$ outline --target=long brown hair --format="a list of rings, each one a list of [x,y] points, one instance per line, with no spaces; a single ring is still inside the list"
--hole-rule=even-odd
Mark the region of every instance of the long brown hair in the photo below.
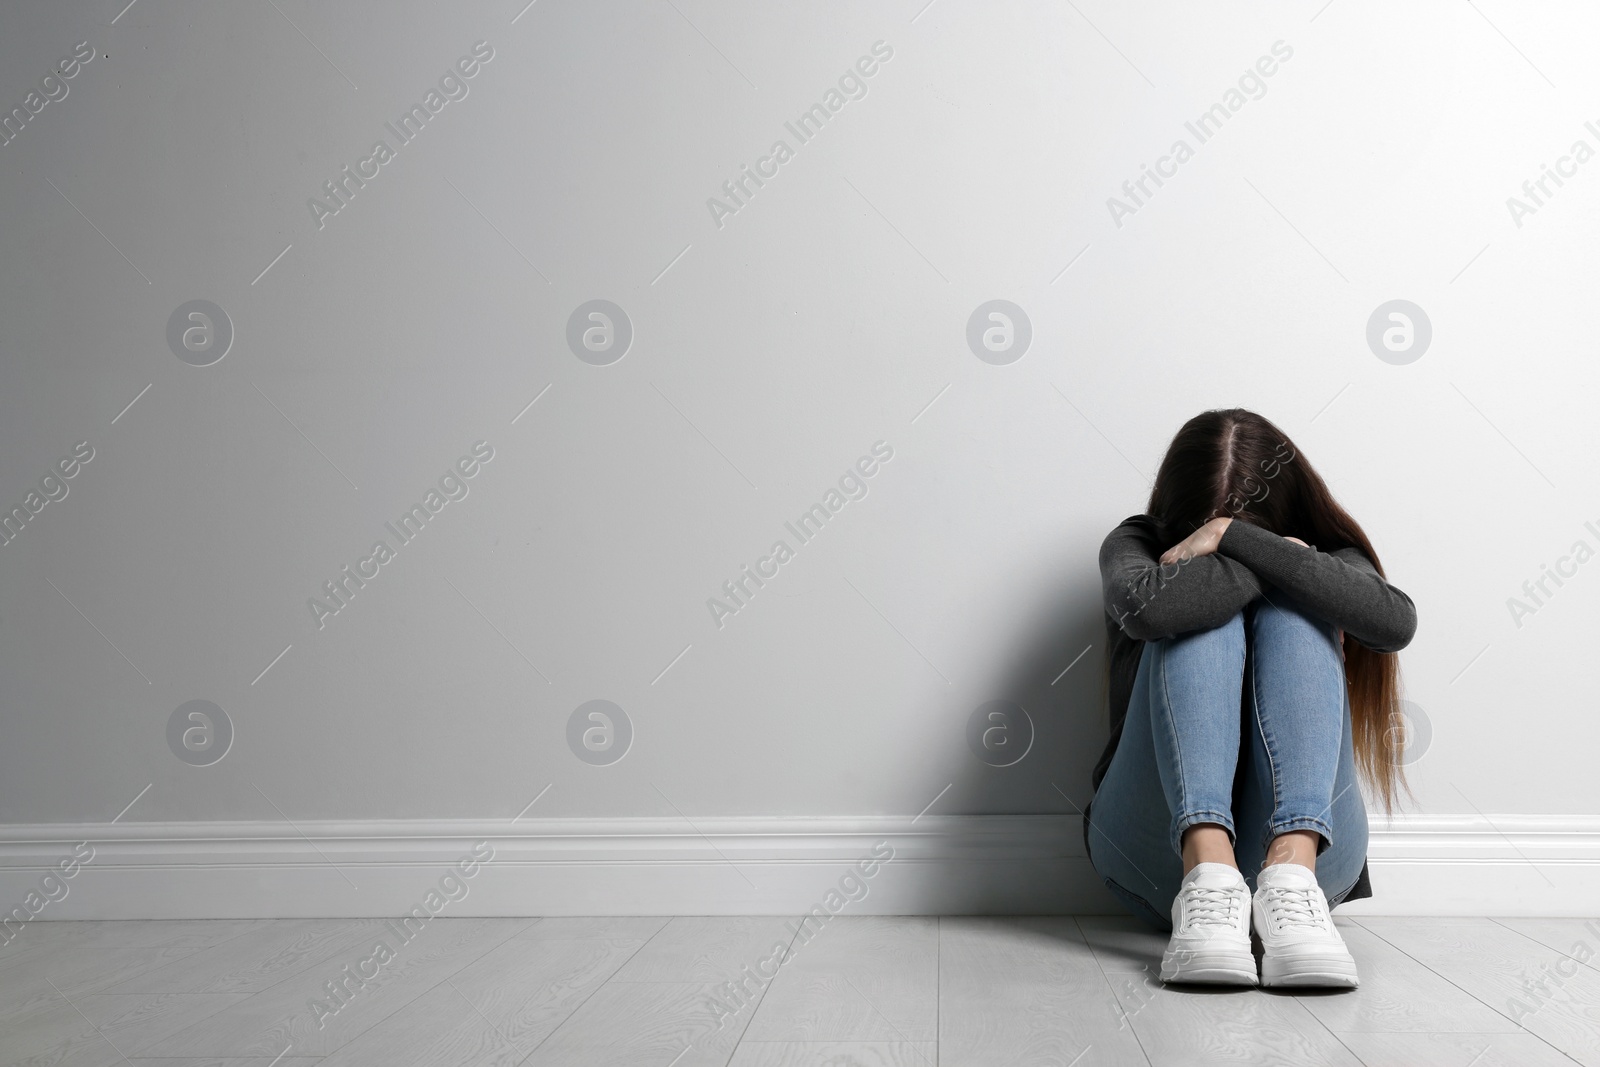
[[[1254,524],[1283,536],[1295,536],[1325,552],[1356,546],[1383,576],[1384,568],[1363,529],[1337,502],[1324,481],[1284,433],[1267,419],[1246,409],[1209,410],[1189,420],[1174,436],[1157,474],[1146,511],[1159,525],[1165,545],[1175,544],[1214,517],[1225,517]],[[1371,650],[1343,634],[1344,663],[1357,768],[1373,796],[1392,814],[1405,783],[1402,764],[1405,735],[1401,711],[1398,655]]]

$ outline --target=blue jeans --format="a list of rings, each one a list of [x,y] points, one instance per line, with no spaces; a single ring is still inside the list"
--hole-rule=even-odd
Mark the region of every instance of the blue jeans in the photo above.
[[[1170,930],[1170,907],[1182,880],[1181,836],[1189,826],[1206,822],[1223,826],[1232,839],[1238,864],[1252,890],[1272,838],[1290,830],[1312,830],[1319,835],[1316,876],[1331,905],[1353,890],[1366,858],[1368,824],[1356,776],[1342,653],[1334,626],[1299,609],[1286,595],[1274,590],[1216,628],[1145,643],[1118,746],[1091,804],[1088,837],[1090,862],[1108,887],[1133,913],[1161,930]]]

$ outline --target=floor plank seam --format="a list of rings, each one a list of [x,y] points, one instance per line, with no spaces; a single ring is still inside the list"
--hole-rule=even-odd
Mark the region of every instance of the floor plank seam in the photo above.
[[[612,976],[595,986],[593,990],[564,1015],[561,1021],[550,1028],[549,1032],[519,1061],[517,1067],[528,1062],[587,1002],[611,984],[614,975],[651,943],[671,922],[670,917],[667,922],[662,924],[650,937],[643,940],[612,972]],[[532,929],[535,923],[524,929]]]
[[[1527,938],[1542,949],[1552,952],[1558,952],[1581,966],[1593,971],[1600,977],[1600,968],[1592,960],[1600,959],[1600,956],[1591,956],[1590,961],[1580,960],[1569,952],[1547,944],[1516,928],[1508,925],[1498,917],[1488,916],[1487,920],[1503,928]],[[1586,920],[1586,928],[1591,923],[1596,920]]]
[[[425,987],[398,1005],[391,1011],[380,1017],[350,1036],[338,1046],[329,1050],[326,1055],[334,1055],[397,1016],[466,968],[471,966],[524,930],[531,928],[538,920],[534,919],[502,938],[489,944],[484,950],[441,977],[439,981]],[[286,1056],[293,1048],[292,1044],[279,1056]]]
[[[1456,988],[1465,995],[1499,1015],[1518,1027],[1518,1033],[1534,1038],[1565,1058],[1578,1062],[1570,1054],[1541,1035],[1529,1030],[1520,1022],[1460,985],[1444,973],[1415,956],[1364,923],[1359,923],[1363,928],[1432,973]],[[1530,938],[1526,939],[1542,948],[1546,947]]]
[[[1073,924],[1089,953],[1112,999],[1112,1005],[1122,1023],[1126,1024],[1128,1030],[1138,1047],[1147,1067],[1154,1067],[1154,1062],[1140,1035],[1122,1005],[1111,979],[1098,952],[1090,940],[1077,915],[1072,915]]]
[[[449,917],[380,1003],[319,1037],[305,1035],[297,1000],[323,972],[381,934],[365,920],[70,920],[39,924],[34,944],[0,968],[0,1061],[153,1064],[159,1051],[218,1052],[224,1062],[338,1063],[395,1061],[474,1067],[610,1061],[680,1067],[850,1062],[886,1067],[941,1067],[947,1043],[954,1063],[1130,1064],[1165,1067],[1244,1062],[1314,1062],[1327,1065],[1600,1064],[1600,967],[1587,947],[1600,938],[1600,920],[1579,918],[1338,916],[1364,979],[1354,993],[1270,989],[1203,990],[1160,983],[1156,969],[1165,937],[1133,917],[1074,916],[855,916],[843,918],[803,964],[798,923],[787,942],[768,940],[767,916],[507,917]],[[752,959],[760,940],[785,952],[777,969],[731,978],[732,969]],[[259,1048],[284,1029],[307,1048]]]

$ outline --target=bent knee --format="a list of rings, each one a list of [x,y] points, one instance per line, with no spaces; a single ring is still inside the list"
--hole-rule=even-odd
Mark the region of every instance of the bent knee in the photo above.
[[[1163,652],[1175,650],[1215,650],[1219,652],[1224,650],[1243,649],[1246,623],[1245,611],[1235,613],[1218,625],[1207,629],[1189,631],[1147,643]]]
[[[1296,632],[1321,638],[1331,646],[1335,644],[1338,630],[1334,624],[1311,613],[1291,599],[1281,596],[1269,601],[1264,597],[1253,603],[1250,623],[1253,634],[1259,634],[1266,630],[1281,632]]]

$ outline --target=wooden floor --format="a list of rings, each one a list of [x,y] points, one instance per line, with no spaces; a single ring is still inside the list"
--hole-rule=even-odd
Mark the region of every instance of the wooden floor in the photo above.
[[[902,1067],[1252,1064],[1483,1067],[1600,1064],[1600,922],[1575,919],[1338,919],[1362,972],[1361,990],[1287,996],[1254,990],[1206,992],[1161,988],[1154,978],[1164,940],[1121,918],[837,917],[804,941],[788,917],[432,919],[405,941],[387,920],[262,920],[35,922],[0,950],[0,1063],[149,1067],[360,1065],[594,1065],[780,1067]],[[774,960],[780,945],[792,953],[768,983],[749,976],[742,1003],[725,983]],[[726,1003],[720,1029],[713,996]]]

